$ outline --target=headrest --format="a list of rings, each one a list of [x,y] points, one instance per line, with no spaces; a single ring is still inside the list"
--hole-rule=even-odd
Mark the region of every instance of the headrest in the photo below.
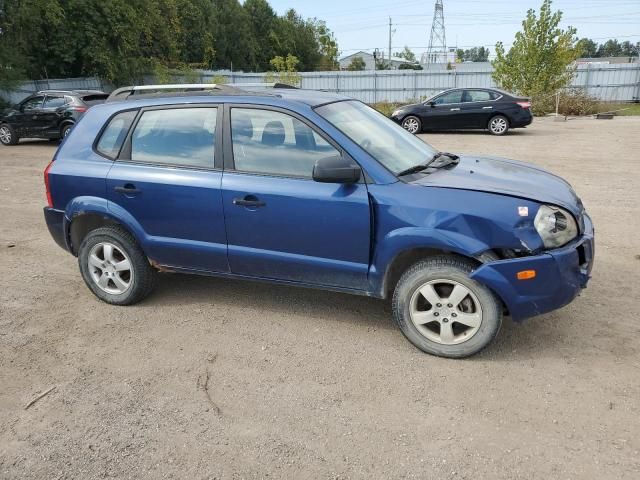
[[[283,123],[280,121],[270,121],[265,125],[262,135],[262,144],[270,146],[278,146],[283,144],[285,140],[285,132]]]

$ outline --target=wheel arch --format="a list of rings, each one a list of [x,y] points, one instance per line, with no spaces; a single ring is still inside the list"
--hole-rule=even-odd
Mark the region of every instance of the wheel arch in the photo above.
[[[395,255],[386,267],[381,284],[381,294],[382,298],[390,298],[398,282],[405,271],[420,260],[440,256],[448,256],[472,261],[477,267],[483,263],[477,258],[446,250],[440,248],[426,247],[413,247],[405,250],[401,251]]]
[[[65,229],[69,250],[72,254],[77,256],[80,245],[87,234],[93,230],[106,226],[117,226],[128,232],[135,240],[145,253],[146,234],[142,228],[129,213],[118,206],[115,210],[108,208],[106,199],[88,197],[79,197],[70,203],[65,212]]]

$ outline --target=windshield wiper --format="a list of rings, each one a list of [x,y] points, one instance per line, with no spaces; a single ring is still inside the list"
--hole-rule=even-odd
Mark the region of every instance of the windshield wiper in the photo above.
[[[396,176],[404,176],[420,172],[425,170],[429,168],[441,168],[448,165],[453,164],[457,164],[459,161],[459,157],[453,154],[444,152],[437,152],[429,161],[423,164],[419,164],[401,171]],[[443,157],[447,159],[442,161],[436,161]]]

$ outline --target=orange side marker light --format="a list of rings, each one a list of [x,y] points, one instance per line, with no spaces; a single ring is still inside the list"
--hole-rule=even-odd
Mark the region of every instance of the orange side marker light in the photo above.
[[[532,279],[536,277],[536,271],[534,270],[525,270],[523,271],[517,272],[517,279],[520,280],[527,280]]]

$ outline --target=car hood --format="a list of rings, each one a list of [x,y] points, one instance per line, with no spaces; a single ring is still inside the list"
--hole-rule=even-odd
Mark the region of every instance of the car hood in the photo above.
[[[416,179],[410,182],[419,185],[461,189],[503,194],[532,200],[542,203],[548,203],[558,205],[571,211],[576,217],[580,216],[583,210],[582,203],[569,184],[564,179],[541,168],[522,162],[503,158],[466,155],[461,155],[459,164],[453,168],[443,168],[424,175],[416,175]]]

